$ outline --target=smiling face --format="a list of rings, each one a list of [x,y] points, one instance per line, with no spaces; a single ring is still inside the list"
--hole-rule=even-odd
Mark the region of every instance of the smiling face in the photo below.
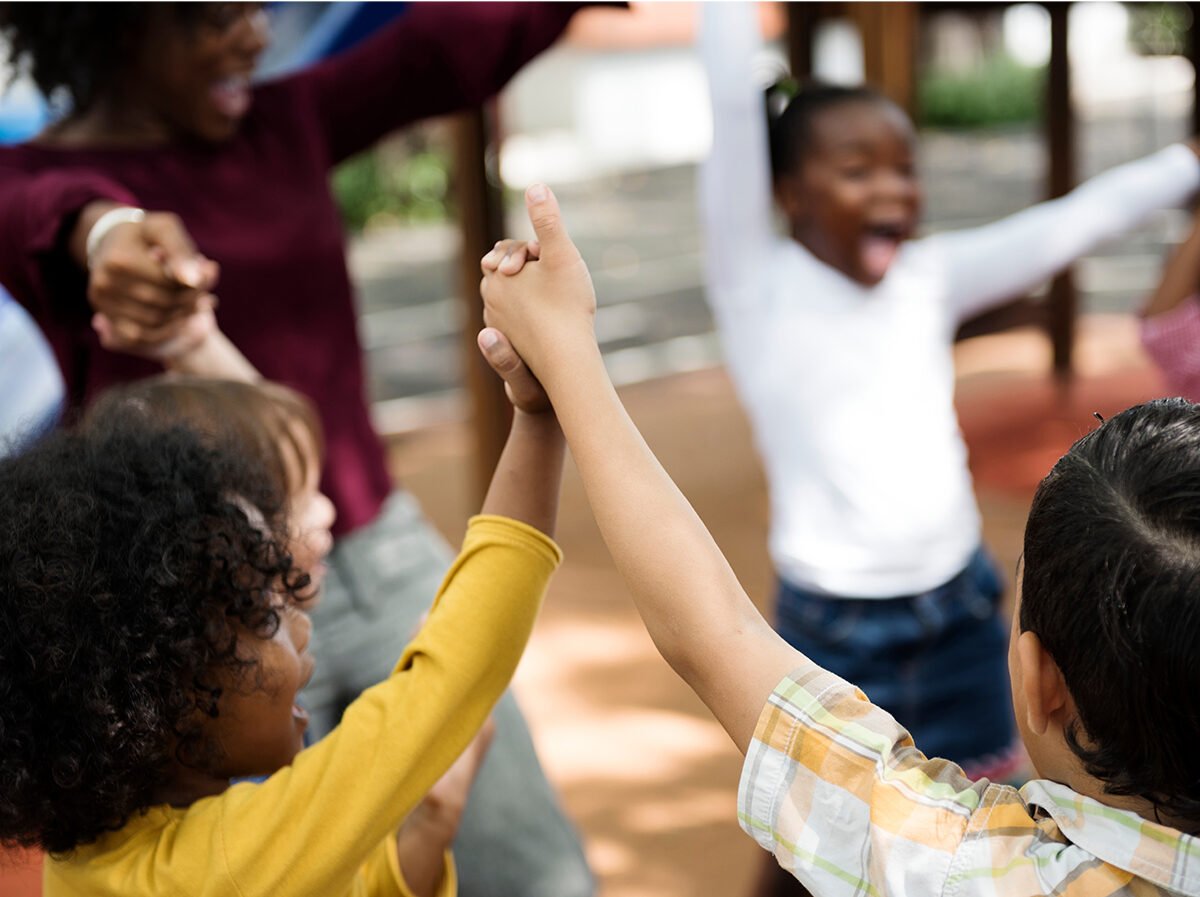
[[[147,112],[175,132],[215,143],[231,138],[252,104],[250,79],[258,59],[268,42],[267,20],[261,4],[207,3],[184,21],[175,21],[166,11],[152,17],[126,93],[134,92],[133,100],[145,106]]]
[[[308,724],[308,715],[297,703],[297,695],[313,675],[314,660],[307,651],[312,629],[311,618],[291,601],[280,599],[278,628],[269,639],[244,630],[238,633],[238,655],[252,664],[239,670],[228,670],[222,674],[218,716],[206,725],[205,735],[216,750],[215,767],[207,771],[213,776],[223,779],[270,774],[290,764],[303,746],[303,736]]]
[[[913,236],[921,209],[921,191],[914,164],[914,135],[910,121],[899,108],[884,100],[859,98],[830,105],[813,113],[810,125],[810,138],[803,157],[776,181],[777,198],[790,223],[793,237],[821,260],[860,283],[871,287],[881,281],[894,261],[902,241]]]

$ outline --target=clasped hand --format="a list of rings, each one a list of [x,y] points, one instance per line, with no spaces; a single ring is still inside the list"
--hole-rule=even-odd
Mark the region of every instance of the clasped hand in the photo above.
[[[530,413],[548,409],[549,402],[539,382],[549,384],[549,376],[570,366],[572,356],[595,347],[594,322],[597,301],[588,268],[566,231],[556,198],[546,186],[536,184],[526,192],[526,205],[535,234],[534,241],[503,240],[480,261],[483,277],[480,286],[486,326],[478,338],[485,357],[505,382],[508,393],[515,406]]]

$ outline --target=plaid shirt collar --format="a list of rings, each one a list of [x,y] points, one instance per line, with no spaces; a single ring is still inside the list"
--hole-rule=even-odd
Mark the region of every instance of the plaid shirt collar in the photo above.
[[[1110,865],[1132,873],[1164,889],[1192,897],[1200,897],[1200,838],[1145,819],[1133,812],[1112,807],[1076,793],[1064,785],[1046,780],[1033,780],[1020,789],[1023,799],[1049,816],[1067,840]]]

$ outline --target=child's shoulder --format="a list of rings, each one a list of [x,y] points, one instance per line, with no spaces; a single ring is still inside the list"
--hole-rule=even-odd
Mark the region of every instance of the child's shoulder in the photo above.
[[[189,810],[163,806],[154,806],[136,814],[120,829],[105,833],[93,842],[77,847],[67,854],[47,857],[44,867],[44,896],[87,894],[93,897],[138,897],[142,894],[178,892],[179,887],[169,861],[163,864],[162,859],[179,855],[178,831]],[[186,847],[183,853],[196,853]],[[145,883],[145,888],[132,883]]]

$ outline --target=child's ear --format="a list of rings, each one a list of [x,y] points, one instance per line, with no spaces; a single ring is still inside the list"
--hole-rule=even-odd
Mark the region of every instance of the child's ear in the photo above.
[[[1065,723],[1065,716],[1071,705],[1071,698],[1063,676],[1057,664],[1043,646],[1038,636],[1031,631],[1024,631],[1017,637],[1016,656],[1020,671],[1020,686],[1023,693],[1027,727],[1036,735],[1045,735],[1054,721]]]
[[[788,221],[793,223],[803,219],[807,212],[807,204],[804,200],[804,192],[798,175],[791,174],[778,177],[775,183],[774,190],[776,201]]]

